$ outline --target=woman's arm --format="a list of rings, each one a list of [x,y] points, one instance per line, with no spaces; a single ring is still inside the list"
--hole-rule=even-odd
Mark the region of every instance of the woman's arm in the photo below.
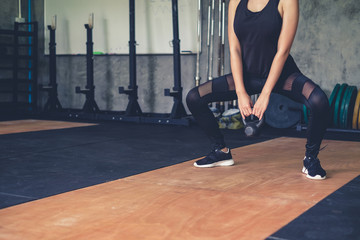
[[[235,89],[238,97],[238,106],[240,111],[243,118],[250,115],[252,111],[252,104],[251,99],[247,93],[245,89],[243,78],[243,68],[241,48],[240,43],[234,31],[233,27],[236,9],[238,5],[241,0],[230,0],[229,4],[228,19],[228,34],[230,54],[230,59],[232,75],[234,80],[235,85]]]
[[[278,42],[278,49],[276,54],[273,60],[267,80],[259,97],[253,109],[252,113],[261,119],[268,105],[270,95],[280,76],[283,69],[285,63],[289,55],[292,44],[295,37],[296,32],[298,23],[299,15],[299,11],[298,0],[280,0],[280,14],[282,15],[283,21],[282,27]]]

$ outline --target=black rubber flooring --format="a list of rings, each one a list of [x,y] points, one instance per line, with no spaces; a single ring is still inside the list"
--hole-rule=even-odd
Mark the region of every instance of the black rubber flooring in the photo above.
[[[315,239],[334,240],[360,240],[360,175],[330,195],[277,232],[268,238],[268,240],[288,240],[292,239],[307,240]]]

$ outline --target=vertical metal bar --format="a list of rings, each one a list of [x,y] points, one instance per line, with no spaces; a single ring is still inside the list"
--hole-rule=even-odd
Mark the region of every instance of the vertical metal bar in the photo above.
[[[129,28],[130,30],[129,51],[129,59],[130,71],[129,76],[130,74],[130,80],[129,89],[136,89],[137,84],[136,73],[136,51],[135,30],[135,0],[129,0],[129,19],[130,24]],[[137,90],[133,93],[137,96]]]
[[[50,26],[48,26],[48,28],[50,32],[49,52],[49,62],[50,80],[50,85],[54,88],[56,88],[56,50],[55,33],[55,29],[54,29]]]
[[[207,74],[206,79],[207,81],[209,78],[209,69],[210,53],[209,55],[210,50],[210,46],[211,28],[211,6],[212,0],[209,0],[208,6],[208,10],[207,27],[207,38],[206,42],[207,50],[207,57],[206,74]]]
[[[221,24],[222,22],[221,31],[222,31],[221,36],[221,55],[222,60],[221,69],[221,75],[224,75],[225,57],[225,10],[226,12],[225,3],[226,5],[225,0],[222,0],[222,11],[221,9],[222,14],[221,19],[222,17]]]
[[[19,55],[19,23],[15,22],[14,29],[14,43],[13,47],[14,51],[13,60],[13,83],[12,96],[15,107],[18,101],[18,73]]]
[[[22,17],[21,11],[22,13],[21,8],[21,0],[18,0],[19,4],[19,5],[18,8],[19,6],[18,12],[18,16],[20,20]]]
[[[219,15],[218,22],[218,59],[217,63],[218,71],[218,77],[221,76],[222,76],[221,68],[222,64],[222,0],[218,0],[219,4],[218,5],[218,17]]]
[[[37,107],[37,102],[38,96],[37,98],[38,88],[35,86],[37,86],[38,66],[38,24],[39,23],[35,22],[33,24],[33,33],[32,56],[32,74],[31,72],[32,78],[32,103],[31,101],[33,111],[36,111]]]
[[[196,66],[195,85],[195,86],[199,86],[200,84],[201,77],[200,76],[200,58],[201,46],[202,40],[201,42],[202,28],[201,24],[202,22],[201,1],[202,0],[198,0],[198,4],[197,19],[197,53]]]
[[[28,24],[29,22],[28,28],[28,32],[31,32],[32,30],[32,25],[30,24],[32,20],[31,1],[32,0],[28,0]],[[32,63],[31,59],[30,59],[28,63],[29,70],[28,75],[29,82],[30,81],[32,81]],[[28,53],[31,58],[32,55],[32,36],[29,36],[28,42],[29,44],[29,53]],[[28,89],[29,87],[29,94],[28,99],[30,105],[32,102],[32,85],[30,82]]]
[[[129,0],[129,33],[130,37],[129,42],[129,84],[128,90],[124,90],[124,87],[119,87],[119,92],[120,94],[124,93],[128,95],[129,101],[128,105],[125,112],[125,115],[129,116],[133,115],[138,116],[142,114],[141,109],[137,101],[138,97],[136,75],[136,52],[135,29],[135,0]]]
[[[176,91],[181,91],[181,78],[180,57],[180,43],[179,34],[178,13],[178,1],[176,0],[172,0],[172,7],[173,27],[173,51],[174,71],[174,86],[173,90]],[[179,96],[180,98],[181,100],[181,96]]]
[[[214,41],[214,29],[215,11],[215,0],[212,0],[211,7],[211,18],[210,35],[210,41],[209,46],[210,50],[209,55],[210,55],[209,60],[209,73],[208,80],[212,80],[213,78],[213,59]]]
[[[87,24],[85,24],[85,28],[87,29],[87,44],[86,42],[87,48],[87,83],[86,88],[89,89],[90,89],[90,96],[88,97],[93,98],[94,96],[94,84],[93,65],[93,47],[92,32],[92,28]]]

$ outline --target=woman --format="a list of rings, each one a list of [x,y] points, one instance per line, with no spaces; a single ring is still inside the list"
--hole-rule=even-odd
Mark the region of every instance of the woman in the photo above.
[[[225,143],[224,138],[212,113],[208,107],[208,103],[222,101],[238,100],[238,105],[243,118],[252,114],[261,119],[268,105],[271,92],[275,92],[286,96],[300,103],[305,104],[310,111],[305,157],[303,161],[303,171],[309,179],[326,179],[326,173],[317,157],[329,118],[329,105],[327,97],[317,84],[302,74],[289,54],[297,29],[299,14],[298,0],[229,0],[228,33],[232,73],[205,83],[189,91],[186,100],[189,108],[197,122],[211,140],[213,149],[210,154],[194,163],[196,167],[230,166],[234,164],[230,150]],[[259,97],[255,104],[252,103],[250,95],[260,93]]]

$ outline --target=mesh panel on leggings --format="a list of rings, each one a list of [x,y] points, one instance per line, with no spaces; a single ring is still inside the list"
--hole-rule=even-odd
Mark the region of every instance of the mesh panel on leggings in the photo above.
[[[235,89],[235,85],[234,80],[232,74],[230,74],[226,76],[226,78],[228,85],[228,90],[230,91],[234,91]]]
[[[290,91],[291,91],[294,80],[299,76],[299,73],[293,73],[295,74],[291,74],[286,80],[283,87],[283,90]]]
[[[211,93],[212,91],[212,83],[213,82],[210,81],[206,82],[200,85],[198,88],[199,93],[200,97],[202,97],[206,95]]]
[[[307,99],[309,99],[309,98],[311,94],[315,88],[316,86],[313,82],[307,81],[307,83],[306,81],[302,90],[302,92],[303,96]]]
[[[309,79],[307,79],[302,87],[302,89],[301,91],[303,96],[307,99],[308,99],[315,88],[317,86]],[[283,90],[290,91],[292,91],[294,81],[302,74],[300,73],[295,73],[291,75],[290,75],[286,80],[283,87]]]

